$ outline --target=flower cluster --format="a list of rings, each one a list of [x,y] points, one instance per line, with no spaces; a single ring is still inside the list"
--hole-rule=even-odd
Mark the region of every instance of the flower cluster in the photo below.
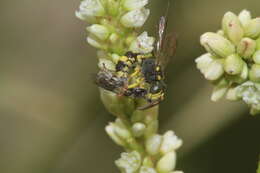
[[[217,101],[225,96],[229,100],[233,100],[233,101],[242,99],[244,101],[251,107],[251,114],[256,114],[260,112],[260,100],[258,97],[260,90],[258,86],[260,82],[260,18],[252,18],[250,12],[244,9],[238,16],[231,12],[227,12],[222,19],[222,29],[215,33],[211,32],[207,32],[201,36],[200,41],[201,45],[206,49],[208,53],[202,55],[195,60],[198,68],[207,80],[211,81],[214,86],[215,86],[210,100]]]
[[[182,140],[177,137],[173,131],[167,131],[164,135],[160,135],[156,133],[158,128],[158,122],[153,118],[147,116],[143,116],[139,113],[136,112],[135,114],[140,114],[135,116],[141,116],[142,121],[135,118],[137,117],[132,118],[132,126],[128,127],[119,119],[116,120],[115,123],[110,123],[106,128],[107,132],[113,141],[119,145],[124,147],[128,151],[132,151],[130,152],[122,154],[120,159],[115,162],[119,169],[124,173],[134,173],[138,171],[141,173],[182,173],[179,171],[174,171],[176,164],[176,151],[182,144]],[[136,140],[145,139],[144,147],[138,145]]]
[[[136,28],[142,27],[148,17],[150,13],[149,9],[146,9],[145,6],[148,2],[148,0],[126,0],[122,1],[116,0],[85,0],[81,2],[78,12],[76,10],[76,16],[80,19],[92,24],[92,25],[86,28],[89,33],[87,40],[88,43],[96,48],[97,48],[106,52],[113,52],[114,55],[110,54],[106,54],[105,58],[116,61],[115,54],[124,54],[131,46],[131,50],[138,52],[148,52],[152,51],[152,47],[154,39],[148,36],[146,32],[145,32],[138,37],[136,31],[135,33]],[[141,44],[137,43],[141,42]]]
[[[142,111],[137,109],[138,105],[144,104],[142,100],[133,100],[132,98],[120,96],[112,92],[100,88],[101,99],[108,111],[117,117],[115,121],[107,125],[105,129],[107,133],[115,143],[124,148],[127,152],[121,154],[121,158],[115,162],[120,171],[124,173],[183,173],[180,171],[175,171],[176,159],[176,150],[182,145],[182,141],[175,135],[173,131],[169,131],[162,135],[158,135],[158,106]],[[78,18],[91,24],[87,29],[88,33],[87,42],[91,45],[98,49],[97,56],[99,59],[99,69],[114,71],[119,58],[127,52],[130,51],[134,53],[147,54],[152,52],[155,39],[149,36],[147,32],[137,33],[137,29],[143,26],[150,13],[149,9],[144,7],[148,4],[148,0],[83,0],[80,5],[79,10],[75,12]]]

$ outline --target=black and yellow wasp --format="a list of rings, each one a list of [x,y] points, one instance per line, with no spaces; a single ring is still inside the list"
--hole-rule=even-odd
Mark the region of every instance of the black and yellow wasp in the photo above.
[[[110,71],[105,68],[98,73],[96,77],[96,84],[100,87],[118,94],[121,95],[136,98],[143,98],[148,102],[147,105],[137,108],[141,110],[147,109],[156,105],[160,103],[164,98],[166,88],[164,71],[169,59],[175,52],[176,46],[176,38],[174,34],[166,34],[167,18],[166,16],[162,16],[159,21],[158,30],[158,38],[156,43],[154,46],[154,51],[149,54],[140,54],[131,52],[127,52],[125,55],[120,57],[116,65],[115,71]]]

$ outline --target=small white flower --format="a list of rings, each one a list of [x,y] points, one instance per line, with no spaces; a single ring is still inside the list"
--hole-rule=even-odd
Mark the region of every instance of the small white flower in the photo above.
[[[162,136],[161,136],[157,134],[150,136],[146,141],[145,148],[146,146],[146,150],[150,155],[154,155],[158,154],[162,141]]]
[[[143,25],[147,19],[150,13],[150,10],[149,9],[141,8],[143,9],[139,9],[133,10],[127,13],[123,16],[122,15],[121,22],[125,27],[132,28],[137,28],[143,26]]]
[[[237,88],[237,95],[243,99],[243,101],[244,101],[253,108],[260,110],[260,84],[254,83],[249,81],[244,83]]]
[[[124,6],[127,10],[131,10],[143,8],[144,6],[148,4],[148,0],[125,0],[124,5]]]
[[[142,34],[137,37],[137,39],[132,42],[130,46],[130,50],[135,53],[142,53],[144,54],[152,52],[155,39],[153,37],[149,37],[147,33],[148,32],[143,32]]]
[[[87,20],[93,19],[93,17],[99,16],[103,16],[105,13],[105,11],[102,5],[99,0],[83,0],[80,5],[79,10],[75,13],[78,18],[82,20]]]
[[[197,67],[203,75],[204,74],[205,74],[207,70],[207,69],[211,62],[213,62],[214,59],[213,58],[211,54],[209,53],[205,53],[207,54],[204,54],[197,58],[195,61],[197,65]]]
[[[124,173],[135,173],[139,168],[141,164],[141,157],[139,153],[135,151],[134,151],[130,153],[123,153],[121,154],[121,158],[115,161],[115,163],[120,170]]]
[[[165,133],[163,137],[163,140],[160,150],[162,154],[165,154],[171,151],[176,150],[181,146],[183,142],[182,141],[182,140],[177,137],[173,131],[169,131]]]

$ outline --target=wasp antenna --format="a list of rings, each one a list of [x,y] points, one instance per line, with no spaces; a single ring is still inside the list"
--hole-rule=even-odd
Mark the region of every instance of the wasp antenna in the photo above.
[[[168,0],[167,3],[167,7],[165,15],[166,20],[168,17],[170,6],[170,0]]]

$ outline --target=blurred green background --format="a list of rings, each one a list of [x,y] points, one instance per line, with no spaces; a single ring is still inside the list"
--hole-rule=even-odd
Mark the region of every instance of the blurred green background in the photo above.
[[[72,173],[94,172],[92,173],[118,172],[113,163],[119,156],[121,149],[115,145],[104,132],[104,126],[115,118],[105,111],[99,99],[99,94],[97,88],[91,80],[91,75],[97,71],[95,49],[85,43],[85,29],[86,24],[74,17],[74,11],[78,8],[80,1],[20,0],[0,0],[0,7],[0,130],[0,173]],[[162,132],[168,129],[174,129],[178,135],[184,140],[184,145],[179,152],[178,168],[188,173],[217,173],[221,172],[252,173],[256,171],[256,164],[260,150],[260,116],[255,117],[249,116],[246,104],[223,101],[216,103],[210,101],[212,86],[204,79],[195,66],[194,59],[204,52],[199,43],[199,36],[206,31],[215,31],[220,28],[221,19],[225,12],[230,10],[237,13],[245,8],[251,11],[254,16],[260,15],[260,0],[220,0],[216,1],[204,0],[173,0],[168,24],[178,35],[179,47],[172,63],[167,70],[168,96],[161,106],[160,120]],[[150,0],[151,15],[145,29],[154,34],[159,15],[163,15],[167,4],[165,0]]]

